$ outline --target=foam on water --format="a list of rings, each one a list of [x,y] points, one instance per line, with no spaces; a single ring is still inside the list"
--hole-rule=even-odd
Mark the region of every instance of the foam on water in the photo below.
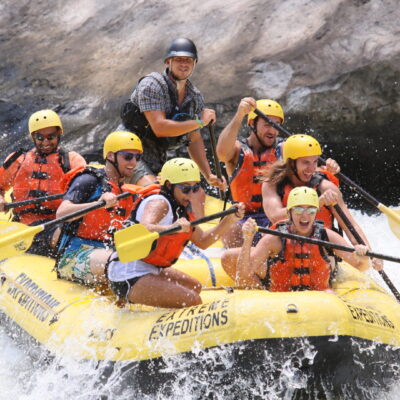
[[[103,371],[98,369],[94,363],[84,363],[66,359],[45,361],[46,357],[33,358],[27,355],[30,351],[30,344],[19,344],[7,335],[0,326],[0,380],[2,384],[0,392],[0,400],[13,398],[19,400],[82,399],[99,399],[102,395],[115,399],[126,399],[136,397],[134,375],[130,385],[121,386],[123,375],[128,373],[119,366],[112,374],[109,380],[103,384],[99,384]],[[169,399],[176,398],[187,399],[208,398],[230,398],[223,388],[224,382],[235,387],[248,385],[249,393],[256,398],[281,399],[280,387],[302,387],[304,378],[292,367],[296,357],[295,355],[284,364],[280,378],[267,388],[261,381],[269,378],[264,376],[254,376],[251,382],[242,376],[236,378],[228,375],[233,362],[231,354],[222,347],[206,353],[200,348],[193,349],[201,363],[207,366],[206,370],[213,371],[212,376],[207,373],[191,374],[185,360],[174,357],[166,358],[163,368],[168,373],[178,372],[176,381],[167,388],[150,397],[145,395],[139,397],[146,399]],[[391,231],[385,215],[371,216],[355,211],[354,216],[365,231],[375,252],[398,256],[398,240]],[[400,264],[385,262],[385,271],[395,285],[400,289]],[[399,399],[400,381],[389,394],[376,393],[376,398],[391,400]],[[312,362],[314,355],[312,347],[304,345],[301,356]],[[221,385],[217,391],[209,385],[210,377],[215,381],[221,380]],[[379,275],[372,270],[370,273],[380,284],[384,285]],[[291,398],[290,391],[283,398]],[[374,351],[369,348],[363,351]]]

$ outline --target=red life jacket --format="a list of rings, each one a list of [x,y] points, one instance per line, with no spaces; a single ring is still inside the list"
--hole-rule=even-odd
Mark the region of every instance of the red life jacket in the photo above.
[[[334,275],[336,269],[332,270],[328,255],[334,256],[332,251],[324,251],[320,246],[306,243],[302,243],[298,241],[281,237],[282,249],[277,256],[268,260],[267,275],[262,281],[268,290],[275,292],[281,292],[305,290],[325,290],[329,288],[330,281]],[[310,237],[322,240],[327,240],[327,234],[321,222],[316,221],[314,224],[314,234]],[[282,232],[289,232],[290,221],[284,221],[273,226],[269,229],[275,229]]]
[[[79,167],[69,172],[64,179],[63,186],[67,189],[72,182],[77,176],[88,173],[94,176],[98,179],[98,185],[88,202],[95,201],[105,192],[111,192],[118,195],[126,191],[128,191],[136,195],[120,199],[117,207],[105,208],[96,209],[84,215],[79,221],[79,225],[75,230],[74,235],[84,239],[94,240],[102,242],[111,242],[113,231],[123,228],[123,222],[128,219],[139,200],[137,195],[144,194],[154,189],[154,186],[160,187],[157,185],[151,185],[144,187],[133,185],[125,185],[121,186],[112,181],[107,179],[103,169],[99,169],[90,167]]]
[[[70,168],[70,153],[60,149],[56,152],[46,155],[40,155],[35,149],[29,151],[19,158],[20,164],[14,179],[12,196],[14,201],[19,201],[41,197],[56,194],[63,193],[61,186],[61,182],[65,174]],[[18,220],[25,224],[30,224],[35,221],[46,219],[54,219],[56,211],[62,200],[54,200],[52,201],[44,202],[39,205],[28,205],[14,208],[14,214]]]
[[[314,174],[308,186],[314,188],[319,195],[320,193],[319,187],[323,179],[327,179],[333,183],[337,186],[339,186],[339,181],[334,175],[329,172],[325,171],[319,171]],[[329,208],[324,206],[317,212],[316,216],[316,220],[320,220],[324,222],[325,227],[332,229],[333,225],[334,218]],[[282,205],[286,208],[288,196],[290,192],[294,187],[291,183],[287,182],[282,187],[278,187],[278,192],[282,200]]]
[[[158,267],[169,267],[176,262],[184,249],[186,245],[191,238],[195,228],[192,227],[189,232],[179,232],[174,234],[162,236],[157,240],[155,248],[143,261]],[[173,211],[174,216],[173,223],[180,217],[185,217],[190,221],[194,220],[194,215],[190,212],[185,211],[182,215],[178,215],[176,209],[176,202],[166,192],[160,193],[164,196],[171,206]]]
[[[245,203],[247,213],[263,212],[262,201],[262,194],[261,190],[262,186],[262,181],[259,180],[259,169],[273,163],[278,159],[276,146],[266,150],[259,155],[255,154],[251,148],[247,144],[241,143],[241,147],[238,162],[232,175],[230,178],[230,187],[233,200],[236,201]]]

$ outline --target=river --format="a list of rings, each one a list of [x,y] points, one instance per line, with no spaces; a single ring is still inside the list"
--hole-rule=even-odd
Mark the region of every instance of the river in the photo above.
[[[0,380],[1,384],[0,399],[36,400],[65,399],[73,398],[77,400],[97,399],[101,397],[98,381],[99,372],[94,365],[83,364],[68,360],[63,360],[63,368],[58,360],[44,362],[45,355],[43,351],[34,350],[35,355],[29,357],[28,353],[33,351],[31,344],[21,342],[18,338],[13,339],[6,334],[3,327],[0,327]],[[360,224],[367,233],[374,251],[398,256],[398,240],[391,231],[384,215],[370,216],[355,210],[354,214]],[[192,399],[205,398],[200,393],[208,392],[208,398],[224,398],[219,391],[213,392],[210,382],[202,381],[187,383],[183,377],[172,385],[173,396],[167,396],[163,392],[155,394],[151,399]],[[396,286],[400,289],[400,277],[398,264],[386,262],[385,270]],[[135,391],[135,382],[131,381],[129,387],[124,388],[120,395],[115,395],[108,397],[116,400],[138,398]],[[378,395],[376,399],[399,400],[400,382],[387,394]],[[118,384],[120,374],[113,374],[113,379],[105,384],[101,392],[113,392],[111,387]],[[259,398],[280,399],[278,394],[272,391]],[[378,274],[373,271],[370,272],[377,281],[382,282]],[[226,360],[225,368],[229,368],[229,360]],[[172,362],[167,368],[175,368]],[[209,358],[203,362],[210,362]],[[247,384],[243,381],[242,386]],[[209,390],[205,389],[209,385]]]

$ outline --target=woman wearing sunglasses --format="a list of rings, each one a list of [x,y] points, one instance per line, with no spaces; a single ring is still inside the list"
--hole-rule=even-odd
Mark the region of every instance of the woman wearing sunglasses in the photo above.
[[[60,143],[63,132],[63,127],[59,116],[53,110],[42,110],[32,114],[29,119],[28,126],[29,132],[35,147],[29,151],[19,150],[8,157],[0,169],[0,211],[3,211],[5,202],[3,196],[5,191],[12,188],[13,201],[20,201],[64,193],[61,186],[62,179],[68,171],[78,167],[84,167],[86,163],[83,157],[72,151],[67,151],[60,147]],[[41,224],[55,218],[57,208],[62,200],[54,200],[13,208],[14,220],[30,225]],[[51,229],[39,233],[35,238],[29,252],[34,254],[49,255],[49,245],[55,229]]]
[[[204,231],[199,227],[191,227],[190,222],[194,217],[191,208],[192,199],[200,189],[200,172],[196,163],[189,159],[183,158],[176,158],[170,160],[163,165],[160,175],[161,189],[158,194],[152,194],[144,198],[134,212],[131,219],[144,225],[149,231],[160,232],[178,225],[182,228],[179,233],[163,236],[158,239],[156,246],[147,257],[141,260],[137,260],[125,263],[119,261],[115,252],[112,256],[107,268],[110,285],[115,294],[123,301],[154,306],[177,308],[201,304],[200,294],[201,286],[200,282],[186,274],[171,267],[179,257],[189,240],[204,250],[216,241],[236,222],[244,216],[244,204],[237,204],[238,211],[223,218],[221,222],[210,230]]]
[[[255,220],[249,219],[242,227],[244,239],[243,247],[226,251],[222,258],[222,264],[225,270],[235,281],[239,287],[262,288],[276,292],[307,290],[329,290],[331,280],[335,276],[337,256],[360,270],[365,270],[369,268],[369,258],[365,255],[368,249],[365,245],[356,245],[354,253],[328,249],[290,239],[266,234],[255,247],[251,247],[256,228]],[[289,195],[286,209],[288,219],[271,227],[280,231],[323,240],[342,245],[348,245],[342,236],[330,229],[324,227],[322,222],[315,220],[319,207],[319,200],[317,192],[311,188],[303,186],[292,189]]]

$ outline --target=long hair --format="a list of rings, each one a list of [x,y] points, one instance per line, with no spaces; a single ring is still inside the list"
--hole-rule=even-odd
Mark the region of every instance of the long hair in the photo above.
[[[276,185],[283,181],[285,178],[289,178],[290,175],[293,174],[293,170],[292,166],[293,160],[289,159],[285,162],[279,160],[272,164],[259,170],[260,175],[259,176],[261,181],[272,183],[270,184]]]

